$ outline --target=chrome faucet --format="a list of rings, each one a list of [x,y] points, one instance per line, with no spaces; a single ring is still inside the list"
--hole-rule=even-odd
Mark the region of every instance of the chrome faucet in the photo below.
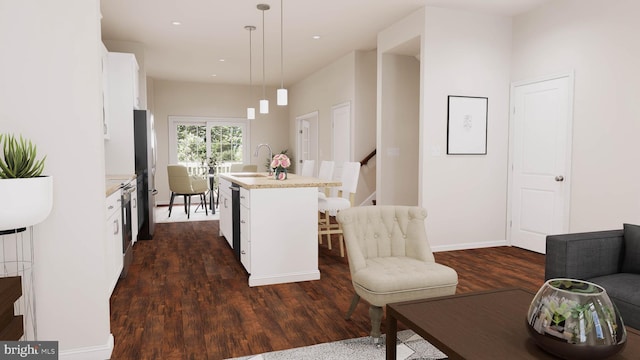
[[[267,144],[259,144],[256,148],[255,152],[254,153],[254,157],[257,157],[258,155],[259,149],[264,146],[265,146],[268,148],[269,152],[269,164],[273,159],[273,155],[271,147]],[[273,173],[271,168],[269,165],[269,174],[270,176],[274,174]]]

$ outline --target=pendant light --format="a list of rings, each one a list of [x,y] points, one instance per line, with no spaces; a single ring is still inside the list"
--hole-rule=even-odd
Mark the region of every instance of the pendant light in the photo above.
[[[264,11],[271,9],[268,4],[258,4],[256,8],[262,11],[262,33],[263,37],[262,50],[262,65],[263,85],[262,83],[263,91],[263,97],[260,102],[259,110],[261,114],[269,114],[269,102],[266,98],[265,70],[265,32]]]
[[[250,103],[252,100],[252,32],[257,28],[254,26],[249,26],[251,25],[243,27],[249,31],[249,88],[249,93]],[[255,107],[247,107],[247,120],[255,120]]]
[[[281,18],[280,16],[281,24],[280,34],[281,36],[281,75],[281,87],[277,91],[277,106],[284,106],[288,105],[288,92],[286,88],[284,88],[283,81],[284,83],[283,76],[283,0],[281,0]]]

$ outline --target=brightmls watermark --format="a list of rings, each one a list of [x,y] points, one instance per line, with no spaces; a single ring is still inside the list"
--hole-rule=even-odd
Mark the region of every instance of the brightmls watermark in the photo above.
[[[58,360],[58,341],[0,341],[0,360],[21,360],[25,359],[30,360]]]

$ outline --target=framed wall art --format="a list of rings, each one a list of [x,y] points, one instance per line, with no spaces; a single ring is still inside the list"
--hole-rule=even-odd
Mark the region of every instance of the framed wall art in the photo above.
[[[448,95],[447,140],[447,154],[452,155],[483,155],[487,154],[487,126],[488,104],[488,97],[459,96]]]

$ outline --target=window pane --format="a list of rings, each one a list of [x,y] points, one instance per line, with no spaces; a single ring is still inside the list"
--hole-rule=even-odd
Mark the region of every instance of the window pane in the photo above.
[[[188,166],[196,166],[205,164],[207,156],[206,151],[206,125],[177,125],[177,155],[178,163]]]
[[[242,128],[238,126],[211,126],[211,147],[212,155],[216,157],[220,162],[239,163],[243,163]]]

